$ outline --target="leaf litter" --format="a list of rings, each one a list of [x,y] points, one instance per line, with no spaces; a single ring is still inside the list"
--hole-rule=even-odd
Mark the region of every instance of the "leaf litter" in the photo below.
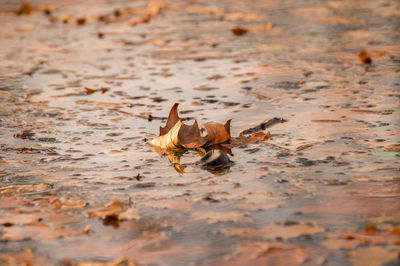
[[[44,265],[57,263],[70,265],[199,264],[309,265],[335,264],[376,265],[396,263],[398,254],[398,136],[398,103],[396,67],[399,61],[398,39],[393,27],[386,26],[396,19],[396,4],[391,0],[380,2],[364,2],[362,11],[347,3],[317,1],[299,6],[289,6],[282,2],[248,2],[232,1],[228,4],[215,1],[200,3],[157,1],[128,3],[97,1],[95,6],[85,2],[73,3],[63,1],[40,7],[35,2],[0,5],[4,33],[0,77],[0,253],[0,264]],[[174,102],[190,107],[191,118],[181,119],[176,108],[176,115],[159,135],[157,150],[170,160],[153,152],[147,144],[166,113]],[[219,172],[202,166],[200,156],[206,165],[219,161],[228,166]],[[376,15],[373,23],[366,23],[365,10]],[[273,132],[268,132],[270,123],[274,125]]]

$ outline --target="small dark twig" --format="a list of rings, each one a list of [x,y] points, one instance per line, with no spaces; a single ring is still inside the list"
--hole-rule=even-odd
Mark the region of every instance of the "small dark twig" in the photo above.
[[[252,134],[256,132],[262,131],[276,124],[281,123],[287,122],[287,120],[286,119],[280,118],[275,117],[254,127],[247,129],[241,132],[240,134],[246,135],[247,134]]]

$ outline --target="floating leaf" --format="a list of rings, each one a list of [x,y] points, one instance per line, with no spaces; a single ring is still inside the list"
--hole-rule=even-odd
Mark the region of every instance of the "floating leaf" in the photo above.
[[[150,141],[150,144],[163,150],[182,148],[191,149],[225,142],[230,139],[230,120],[227,121],[225,125],[219,124],[221,123],[211,122],[207,123],[202,126],[207,132],[207,136],[203,136],[196,120],[192,125],[187,125],[182,122],[182,119],[179,118],[177,109],[179,103],[175,103],[171,109],[165,127],[160,127],[160,136]]]
[[[14,12],[18,15],[30,15],[32,13],[33,9],[33,8],[30,2],[25,2]]]
[[[371,64],[372,62],[372,60],[369,54],[366,50],[362,50],[357,54],[359,58],[363,64]]]
[[[211,145],[216,144],[223,143],[231,139],[230,131],[230,127],[231,119],[229,119],[223,126],[222,124],[215,122],[209,122],[205,124],[200,126],[200,128],[204,128],[207,132],[207,141],[205,145]]]
[[[247,29],[244,28],[239,26],[236,26],[231,29],[231,30],[234,35],[239,36],[243,35],[247,33]]]

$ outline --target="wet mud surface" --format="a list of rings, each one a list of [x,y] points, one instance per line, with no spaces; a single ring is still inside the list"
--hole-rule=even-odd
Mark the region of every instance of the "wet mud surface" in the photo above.
[[[399,27],[400,5],[396,1],[172,1],[101,1],[35,1],[23,7],[15,1],[0,1],[0,264],[9,265],[29,262],[35,265],[87,265],[90,261],[114,265],[286,265],[398,265],[400,249],[400,149],[399,64],[400,60]],[[223,123],[231,118],[232,137],[275,117],[287,120],[263,130],[271,133],[268,139],[233,148],[229,157],[233,165],[223,171],[208,171],[196,164],[201,154],[195,149],[167,156],[158,154],[148,143],[165,123],[170,109],[175,102],[179,103],[181,117],[204,123],[211,121]],[[368,54],[357,54],[364,49]]]

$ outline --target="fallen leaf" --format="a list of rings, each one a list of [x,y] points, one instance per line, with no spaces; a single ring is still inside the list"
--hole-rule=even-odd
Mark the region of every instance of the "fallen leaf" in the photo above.
[[[32,13],[33,9],[33,8],[30,2],[25,2],[14,12],[18,15],[30,15]]]
[[[239,26],[236,26],[231,29],[231,30],[233,34],[237,36],[241,36],[247,33],[247,29],[244,28]]]
[[[42,12],[46,15],[51,15],[56,10],[54,6],[44,5],[41,6],[37,9]]]
[[[207,141],[205,144],[206,146],[223,143],[230,140],[231,138],[230,131],[230,127],[231,119],[229,119],[223,126],[222,124],[215,122],[210,122],[203,124],[205,125],[200,125],[200,129],[204,128],[207,132]]]
[[[97,91],[97,89],[92,89],[88,87],[85,87],[86,94],[89,95],[90,95]]]
[[[364,233],[371,235],[373,235],[377,234],[379,230],[377,226],[373,224],[369,224],[371,225],[368,225],[363,229]]]
[[[163,2],[150,2],[148,5],[148,12],[152,20],[153,19],[160,13],[161,8],[165,7]]]
[[[28,139],[32,139],[35,134],[35,132],[34,134],[31,130],[27,129],[29,130],[24,130],[21,132],[14,135],[15,138]]]
[[[77,18],[76,20],[76,24],[80,26],[84,25],[86,22],[86,18],[82,17],[81,18]]]
[[[207,142],[212,143],[222,138],[224,140],[225,136],[214,135],[215,140],[202,136],[197,121],[194,122],[193,125],[187,125],[182,122],[182,119],[179,118],[177,110],[178,104],[176,103],[171,109],[168,118],[167,122],[165,127],[160,127],[160,136],[150,141],[150,144],[163,150],[167,150],[179,148],[199,148],[207,144]],[[216,128],[213,126],[209,126],[210,131]],[[226,128],[225,130],[222,132],[226,132]]]
[[[69,15],[64,14],[59,17],[60,21],[64,23],[65,24],[69,23],[73,18]]]
[[[366,50],[362,50],[357,54],[359,58],[363,64],[371,64],[372,62],[372,60],[369,54]]]
[[[265,24],[264,29],[265,30],[267,31],[272,29],[273,25],[272,22],[269,22]]]

